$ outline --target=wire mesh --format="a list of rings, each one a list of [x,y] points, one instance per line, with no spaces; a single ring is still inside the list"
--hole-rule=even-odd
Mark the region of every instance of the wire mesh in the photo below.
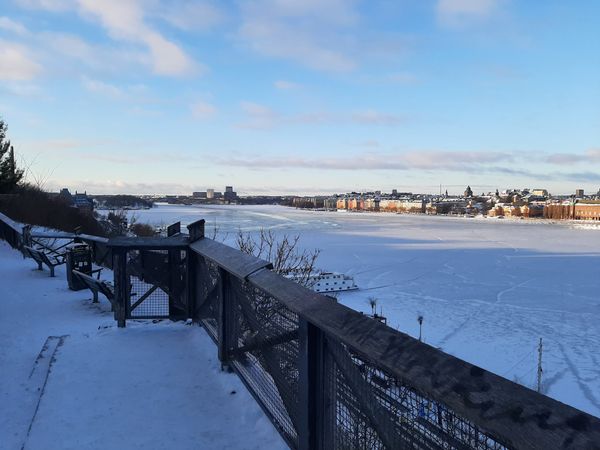
[[[217,334],[218,318],[218,305],[220,301],[221,292],[220,288],[221,276],[217,265],[195,254],[190,257],[196,258],[195,264],[196,270],[196,281],[195,292],[196,296],[195,309],[193,313],[193,317],[201,322],[213,340],[216,342],[218,338]]]
[[[250,387],[271,417],[275,425],[290,444],[295,447],[298,441],[297,428],[299,410],[298,389],[299,380],[298,361],[299,350],[298,331],[298,316],[274,298],[240,280],[234,279],[230,283],[234,294],[231,307],[233,312],[230,317],[228,331],[233,338],[230,342],[234,365],[239,374]]]
[[[127,274],[129,282],[128,295],[128,318],[160,318],[169,317],[168,271],[168,255],[166,251],[150,251],[130,250],[127,255]]]
[[[391,433],[386,437],[390,442],[388,446],[400,449],[470,449],[503,450],[507,448],[469,421],[457,415],[444,405],[421,394],[404,381],[391,376],[371,362],[352,353],[344,346],[328,339],[328,347],[336,346],[344,355],[356,370],[348,370],[336,361],[330,365],[334,367],[325,374],[327,395],[334,413],[334,422],[328,430],[332,448],[349,449],[381,449],[386,448],[381,431],[386,425],[391,425]],[[352,386],[359,386],[367,394],[371,404],[366,406]],[[378,414],[367,414],[374,410],[378,410]],[[334,359],[330,352],[328,358]]]

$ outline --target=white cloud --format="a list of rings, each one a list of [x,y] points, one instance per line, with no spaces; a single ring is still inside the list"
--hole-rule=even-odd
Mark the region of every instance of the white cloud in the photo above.
[[[185,52],[174,43],[168,40],[155,30],[145,23],[144,18],[145,13],[141,3],[137,1],[107,0],[100,2],[93,0],[78,0],[79,7],[82,14],[99,21],[113,39],[123,41],[145,45],[150,53],[150,63],[155,73],[170,76],[188,75],[196,72],[200,68]]]
[[[23,35],[27,34],[27,29],[20,23],[14,21],[7,17],[2,16],[4,17],[0,17],[0,30],[4,30],[18,35]]]
[[[436,13],[438,21],[443,25],[452,27],[465,25],[470,23],[484,21],[489,18],[498,11],[503,0],[438,0],[436,7]]]
[[[54,12],[75,11],[84,17],[99,23],[113,40],[130,44],[134,48],[120,49],[134,55],[136,61],[150,66],[155,74],[170,76],[178,76],[194,74],[201,71],[202,66],[196,62],[178,45],[165,37],[146,22],[145,17],[156,12],[157,8],[166,8],[165,4],[156,1],[130,0],[19,0],[21,6],[32,9],[41,9]],[[79,38],[62,34],[63,40],[59,45],[51,41],[45,45],[70,47],[66,49],[82,58],[84,53],[87,60],[91,59],[86,44]],[[143,55],[135,55],[137,51],[136,47],[140,47],[146,50]],[[176,20],[169,16],[162,16],[164,21]],[[60,33],[50,33],[60,37]],[[170,10],[175,9],[171,4]]]
[[[198,101],[191,105],[191,110],[193,117],[197,119],[204,120],[211,118],[215,116],[217,112],[217,110],[215,106],[209,103],[202,101]]]
[[[41,73],[42,69],[40,65],[34,61],[28,49],[21,45],[0,39],[0,80],[15,81],[26,81],[32,79]]]

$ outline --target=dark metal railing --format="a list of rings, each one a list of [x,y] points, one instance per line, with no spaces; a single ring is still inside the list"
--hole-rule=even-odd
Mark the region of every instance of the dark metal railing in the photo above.
[[[4,214],[0,213],[0,239],[4,240],[12,247],[16,249],[20,249],[23,244],[23,229],[24,225],[14,221]]]
[[[301,286],[273,272],[269,263],[204,237],[202,220],[189,226],[189,236],[177,233],[167,238],[131,238],[105,239],[82,235],[76,236],[93,247],[96,261],[105,262],[108,254],[115,277],[115,317],[122,327],[145,302],[166,304],[162,316],[174,318],[191,318],[201,323],[216,344],[220,361],[238,375],[291,448],[310,449],[545,449],[558,448],[589,449],[600,448],[600,419],[554,400],[445,353]]]

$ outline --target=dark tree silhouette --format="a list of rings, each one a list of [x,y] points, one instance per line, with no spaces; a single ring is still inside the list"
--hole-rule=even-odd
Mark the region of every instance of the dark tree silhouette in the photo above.
[[[0,194],[9,193],[13,191],[23,178],[24,173],[23,170],[18,169],[15,162],[14,149],[9,140],[6,139],[7,125],[1,118],[0,120]]]

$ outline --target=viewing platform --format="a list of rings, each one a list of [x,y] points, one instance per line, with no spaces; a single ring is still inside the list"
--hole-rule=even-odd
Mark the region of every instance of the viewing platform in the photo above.
[[[68,289],[63,266],[56,267],[56,278],[48,278],[48,270],[38,271],[32,259],[23,259],[20,252],[0,240],[0,400],[0,446],[3,450],[94,449],[176,448],[181,449],[215,448],[274,449],[288,448],[283,440],[235,374],[221,371],[214,344],[200,326],[166,320],[151,322],[129,321],[127,328],[117,328],[107,300],[100,295],[100,303],[92,303],[90,290],[73,292]],[[105,277],[110,278],[113,274],[107,270]]]

